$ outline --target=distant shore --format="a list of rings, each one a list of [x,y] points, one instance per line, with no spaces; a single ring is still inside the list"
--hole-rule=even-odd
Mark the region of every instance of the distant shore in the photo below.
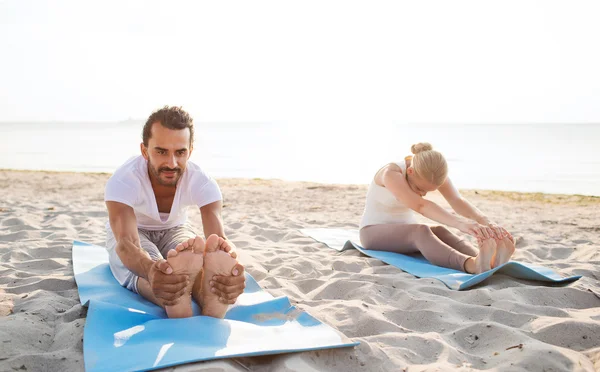
[[[511,191],[480,189],[459,189],[463,195],[477,195],[492,200],[531,201],[554,204],[572,204],[583,205],[600,204],[600,196],[573,194],[561,194],[537,192],[529,192]],[[232,182],[239,180],[265,181],[284,182],[303,184],[336,186],[345,187],[349,186],[360,187],[364,187],[368,184],[353,184],[327,183],[308,181],[291,181],[278,179],[260,178],[226,178],[217,178],[217,181]],[[96,175],[110,177],[112,172],[86,172],[64,171],[36,170],[8,169],[0,168],[0,172],[30,173],[74,175],[79,174]]]

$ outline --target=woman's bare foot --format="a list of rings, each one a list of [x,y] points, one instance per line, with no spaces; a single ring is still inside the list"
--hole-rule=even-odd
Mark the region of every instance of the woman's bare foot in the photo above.
[[[201,273],[204,263],[204,257],[205,243],[203,237],[197,236],[177,245],[175,249],[171,249],[167,254],[167,261],[172,268],[174,274],[183,274],[189,276],[189,283],[184,294],[176,305],[170,306],[164,306],[169,318],[179,318],[190,317],[193,315],[191,302],[194,284],[196,281],[200,284],[202,280],[195,280],[203,274]]]
[[[496,253],[496,242],[494,238],[489,238],[479,242],[479,252],[477,256],[469,258],[465,263],[464,267],[466,272],[472,274],[479,274],[492,269],[492,262]]]
[[[497,244],[496,255],[492,265],[493,268],[500,266],[509,261],[515,251],[515,246],[509,237],[504,237],[503,239],[497,240]]]
[[[219,296],[211,292],[209,283],[214,275],[227,276],[232,275],[231,271],[237,263],[236,259],[231,256],[231,254],[226,251],[229,246],[229,242],[214,234],[209,236],[206,242],[204,261],[204,275],[202,285],[202,290],[200,294],[202,306],[202,315],[210,316],[218,318],[223,318],[228,308],[228,304],[224,304],[219,301]]]

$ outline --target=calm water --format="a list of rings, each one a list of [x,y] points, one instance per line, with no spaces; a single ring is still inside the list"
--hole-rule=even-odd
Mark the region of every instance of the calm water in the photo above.
[[[459,188],[469,188],[593,195],[600,195],[600,124],[555,125],[379,125],[349,126],[343,130],[326,125],[296,125],[253,123],[198,123],[197,127],[195,149],[191,157],[214,177],[274,178],[335,183],[369,183],[375,171],[387,162],[398,160],[409,154],[410,144],[421,141],[428,141],[445,154],[450,166],[450,176]],[[0,168],[75,171],[112,172],[130,156],[139,154],[142,122],[118,123],[0,123]]]

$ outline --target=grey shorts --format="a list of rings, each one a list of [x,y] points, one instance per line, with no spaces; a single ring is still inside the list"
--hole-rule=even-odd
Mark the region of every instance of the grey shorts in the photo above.
[[[180,243],[198,235],[188,223],[168,229],[154,231],[150,230],[138,229],[139,238],[142,248],[149,253],[150,257],[155,261],[166,257],[168,251],[176,247]],[[106,248],[109,254],[109,262],[110,268],[114,276],[120,284],[135,293],[138,293],[137,286],[138,276],[125,267],[117,254],[115,249],[117,242],[110,228],[107,231]]]

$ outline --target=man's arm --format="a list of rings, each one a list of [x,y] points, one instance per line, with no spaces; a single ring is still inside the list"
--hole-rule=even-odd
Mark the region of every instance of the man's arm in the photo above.
[[[219,300],[223,303],[232,304],[236,301],[238,296],[242,293],[245,287],[245,278],[243,265],[237,263],[232,270],[232,276],[214,276],[210,283],[211,291],[219,295]],[[200,208],[205,237],[215,234],[227,240],[225,234],[221,215],[222,207],[222,201],[216,201]],[[236,251],[230,252],[233,258],[237,257]],[[229,240],[229,244],[235,249],[235,245]]]
[[[116,249],[117,254],[125,266],[131,271],[138,276],[147,279],[148,277],[147,273],[154,262],[150,257],[148,253],[141,248],[137,227],[136,217],[132,208],[125,204],[108,200],[106,203],[108,211],[110,225],[114,236],[117,242]]]
[[[172,269],[165,260],[153,261],[150,256],[145,250],[141,248],[137,227],[137,223],[133,208],[125,204],[108,200],[106,203],[108,211],[110,226],[117,243],[115,249],[117,254],[125,267],[141,278],[148,281],[153,296],[163,305],[170,305],[176,303],[183,293],[186,287],[187,279],[186,275],[171,275]],[[149,294],[141,292],[141,295],[150,300],[155,301]]]
[[[220,200],[215,202],[208,204],[200,208],[202,220],[204,234],[207,239],[211,234],[215,234],[227,240],[224,231],[223,223],[221,215],[222,207],[222,201]]]

